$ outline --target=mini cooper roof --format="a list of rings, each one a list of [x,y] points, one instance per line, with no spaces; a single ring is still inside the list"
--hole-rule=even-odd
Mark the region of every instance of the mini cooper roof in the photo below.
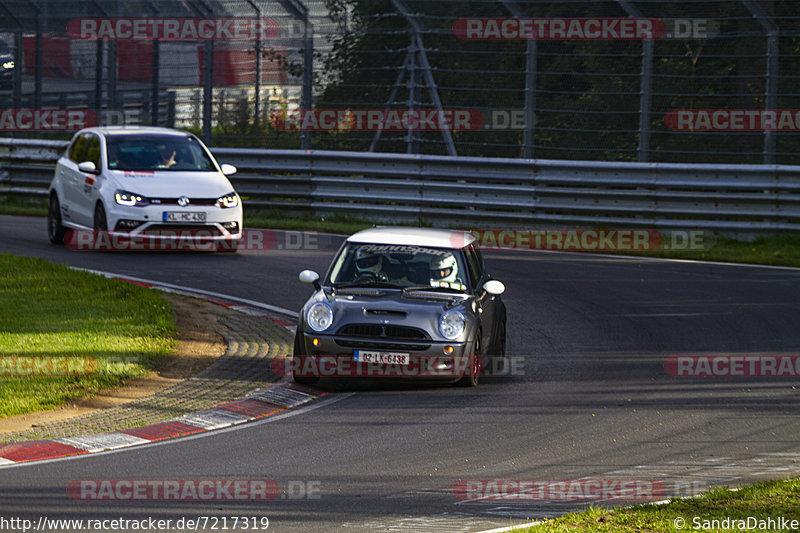
[[[386,226],[372,228],[360,231],[347,238],[346,243],[361,243],[422,246],[438,248],[461,249],[477,240],[474,235],[467,231],[411,227]]]

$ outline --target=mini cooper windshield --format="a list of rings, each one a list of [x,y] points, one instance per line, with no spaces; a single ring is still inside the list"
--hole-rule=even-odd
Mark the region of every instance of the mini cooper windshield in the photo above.
[[[110,170],[163,171],[213,171],[217,170],[207,153],[193,137],[189,136],[146,134],[138,135],[124,134],[126,135],[107,136],[108,166]]]
[[[397,245],[350,243],[341,252],[334,262],[330,276],[331,283],[337,288],[364,286],[405,289],[423,289],[435,288],[440,290],[463,292],[467,289],[467,271],[463,263],[462,254],[457,250],[407,245]]]

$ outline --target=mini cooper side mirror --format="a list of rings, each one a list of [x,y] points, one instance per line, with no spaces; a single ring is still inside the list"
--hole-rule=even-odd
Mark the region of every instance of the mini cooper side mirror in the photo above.
[[[304,283],[313,284],[315,290],[320,290],[321,287],[318,281],[319,279],[319,274],[312,270],[303,270],[299,275],[299,280]]]
[[[97,174],[99,173],[94,162],[89,161],[86,161],[79,163],[78,168],[79,171],[86,174]]]
[[[487,280],[483,285],[483,289],[488,293],[492,295],[500,295],[505,291],[505,287],[503,283],[497,280]]]
[[[223,174],[227,176],[235,174],[237,172],[237,168],[234,166],[230,164],[222,164],[221,166],[221,170]]]

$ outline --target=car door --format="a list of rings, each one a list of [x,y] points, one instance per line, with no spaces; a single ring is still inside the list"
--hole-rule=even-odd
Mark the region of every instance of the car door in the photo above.
[[[483,353],[490,353],[496,340],[495,336],[498,328],[497,321],[500,317],[500,311],[497,296],[489,294],[482,286],[488,279],[488,275],[485,271],[482,256],[476,245],[472,244],[463,250],[469,271],[470,283],[472,287],[476,305],[476,309],[481,323],[483,348]]]
[[[95,200],[97,196],[96,190],[99,185],[98,181],[100,177],[99,173],[102,168],[101,153],[101,141],[99,136],[94,133],[87,133],[86,147],[86,151],[81,162],[86,161],[93,162],[99,174],[87,174],[77,171],[76,204],[74,208],[76,212],[76,217],[80,220],[80,224],[90,227],[94,226],[94,218]]]
[[[90,134],[88,132],[79,135],[74,139],[67,152],[66,157],[62,158],[57,170],[57,178],[62,184],[62,195],[60,199],[63,209],[63,215],[64,219],[77,224],[86,225],[79,211],[85,175],[78,170],[78,163],[84,160]]]

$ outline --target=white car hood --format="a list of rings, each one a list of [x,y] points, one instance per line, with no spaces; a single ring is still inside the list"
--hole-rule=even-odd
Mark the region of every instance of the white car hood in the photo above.
[[[216,198],[234,191],[233,187],[225,176],[218,172],[166,171],[109,171],[108,175],[119,189],[152,198],[177,198],[181,196],[187,196],[191,198]]]

